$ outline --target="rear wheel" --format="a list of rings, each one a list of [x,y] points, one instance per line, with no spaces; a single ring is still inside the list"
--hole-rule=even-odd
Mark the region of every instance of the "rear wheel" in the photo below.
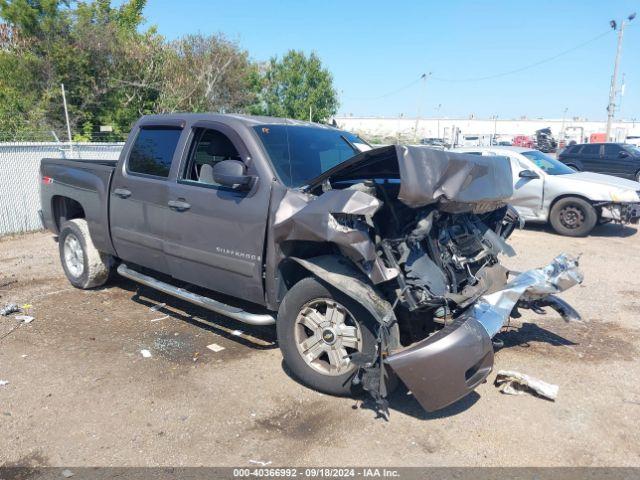
[[[369,312],[348,296],[313,278],[306,278],[294,285],[284,298],[278,314],[277,327],[278,341],[285,362],[295,377],[308,386],[322,392],[335,395],[348,395],[353,393],[352,379],[357,372],[357,367],[350,359],[350,355],[359,352],[370,358],[375,358],[376,350],[376,339],[374,332],[377,324]]]
[[[102,286],[108,279],[113,261],[110,255],[99,252],[95,247],[91,239],[87,223],[85,219],[74,219],[64,223],[61,228],[58,241],[60,257],[64,272],[72,285],[78,288],[87,289]]]
[[[596,225],[598,218],[595,208],[588,201],[575,197],[567,197],[559,200],[555,203],[551,210],[549,220],[554,230],[561,235],[577,237],[588,235]]]
[[[566,164],[566,166],[576,171],[577,172],[579,172],[580,171],[578,167],[576,165],[570,164]]]

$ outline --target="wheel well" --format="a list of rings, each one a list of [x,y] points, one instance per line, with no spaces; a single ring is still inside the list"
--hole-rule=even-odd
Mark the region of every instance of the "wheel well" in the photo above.
[[[565,165],[570,168],[572,168],[577,171],[580,171],[580,169],[576,164],[572,163],[566,163]]]
[[[560,200],[567,198],[577,198],[587,202],[588,203],[593,206],[593,202],[589,199],[581,195],[577,194],[565,194],[557,197],[553,200],[549,207],[549,212],[548,217],[550,217],[552,209],[553,209],[556,203]],[[600,216],[600,210],[594,207],[598,216],[599,219]]]
[[[59,231],[63,223],[69,220],[79,218],[86,218],[84,210],[81,204],[75,200],[68,197],[58,196],[54,196],[52,199],[52,210],[57,229]]]

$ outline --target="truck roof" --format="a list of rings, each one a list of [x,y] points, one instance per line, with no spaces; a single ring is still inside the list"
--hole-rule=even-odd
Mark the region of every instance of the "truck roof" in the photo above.
[[[192,122],[205,120],[216,121],[223,123],[239,123],[247,127],[252,127],[258,125],[263,125],[267,124],[272,125],[293,125],[332,129],[336,128],[329,125],[305,121],[291,119],[278,117],[252,115],[236,114],[204,113],[173,113],[169,114],[163,114],[145,115],[141,117],[140,123],[146,123],[168,121],[172,121],[187,120]]]

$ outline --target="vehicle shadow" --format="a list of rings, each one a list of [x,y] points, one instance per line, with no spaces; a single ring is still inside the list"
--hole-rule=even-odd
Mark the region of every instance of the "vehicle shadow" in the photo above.
[[[528,348],[532,342],[545,343],[554,346],[573,346],[578,344],[555,333],[539,326],[533,323],[524,323],[519,327],[508,327],[494,336],[494,342],[503,342],[503,346],[499,349],[516,347],[516,346]]]
[[[132,293],[131,300],[150,309],[166,303],[165,307],[155,308],[159,316],[166,315],[233,341],[241,345],[258,350],[267,350],[277,348],[277,340],[274,326],[258,326],[246,324],[190,303],[148,287],[138,284],[122,277],[113,278],[110,286],[114,286]],[[231,332],[241,329],[243,336],[235,335]]]
[[[444,418],[456,415],[470,408],[480,399],[480,395],[474,391],[468,395],[451,405],[443,409],[433,412],[426,412],[402,382],[398,379],[398,386],[387,398],[390,418],[394,411],[422,420],[430,420]],[[359,409],[368,410],[376,414],[376,418],[389,419],[380,411],[372,397],[366,392],[361,389],[354,390],[353,399],[354,403],[352,407],[355,410]],[[281,366],[286,375],[293,381],[307,388],[291,371],[283,359]]]
[[[636,226],[623,225],[621,224],[608,223],[596,226],[589,235],[595,237],[613,237],[626,238],[637,234],[637,230]],[[524,230],[550,233],[554,235],[561,236],[554,231],[548,224],[530,223],[525,224]]]

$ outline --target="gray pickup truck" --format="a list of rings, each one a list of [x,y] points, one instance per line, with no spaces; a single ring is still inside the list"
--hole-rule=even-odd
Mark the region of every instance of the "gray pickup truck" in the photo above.
[[[276,326],[279,346],[290,371],[304,384],[329,394],[348,395],[360,389],[368,391],[383,410],[386,396],[399,377],[424,408],[430,411],[445,407],[472,391],[491,372],[494,355],[493,337],[520,308],[554,308],[566,321],[579,315],[555,294],[583,281],[575,259],[561,254],[546,267],[518,273],[502,267],[498,256],[515,254],[505,240],[519,223],[518,214],[505,203],[513,194],[509,159],[445,152],[425,147],[391,146],[374,149],[356,135],[330,127],[278,118],[206,114],[143,116],[134,126],[117,162],[45,159],[41,160],[41,212],[44,226],[57,235],[62,266],[72,285],[86,289],[103,285],[114,270],[124,277],[248,324]]]

